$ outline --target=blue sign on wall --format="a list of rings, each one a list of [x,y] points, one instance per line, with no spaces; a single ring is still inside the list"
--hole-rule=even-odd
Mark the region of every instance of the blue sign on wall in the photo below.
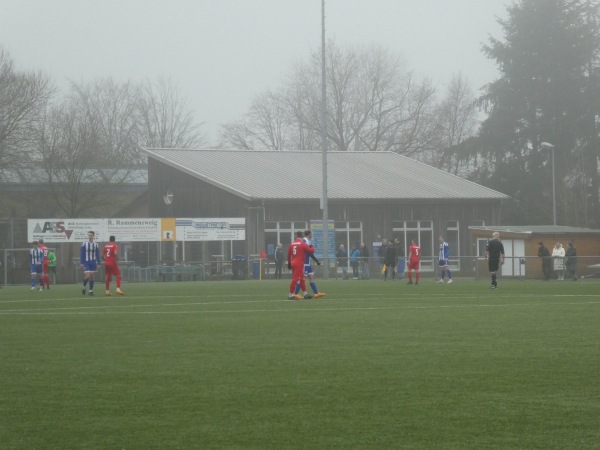
[[[324,255],[324,246],[323,241],[324,235],[323,224],[323,220],[310,220],[309,225],[312,232],[313,238],[312,242],[315,248],[315,252],[314,255],[319,259],[323,259]],[[327,228],[328,230],[328,255],[330,267],[335,267],[335,226],[333,220],[329,220]]]

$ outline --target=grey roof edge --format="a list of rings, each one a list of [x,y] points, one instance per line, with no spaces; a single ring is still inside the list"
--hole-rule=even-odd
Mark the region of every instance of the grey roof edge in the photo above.
[[[142,147],[145,152],[153,156],[158,160],[171,167],[179,169],[188,174],[194,177],[204,181],[214,186],[241,197],[248,201],[257,200],[246,193],[232,188],[215,180],[205,176],[183,165],[174,162],[157,153],[155,150],[182,150],[180,149],[149,149]],[[186,151],[197,151],[199,150],[183,149]]]
[[[494,189],[482,185],[461,177],[459,176],[427,164],[421,161],[414,159],[408,157],[403,155],[397,154],[399,157],[410,160],[417,164],[426,166],[432,169],[443,173],[452,177],[457,178],[465,182],[470,184],[475,185],[479,188],[485,189],[498,194],[498,199],[510,199],[510,196]],[[394,152],[388,152],[391,153],[396,153]]]
[[[594,229],[579,227],[556,225],[519,225],[507,226],[503,225],[501,226],[469,226],[468,230],[485,231],[493,232],[494,231],[510,233],[527,234],[527,235],[538,234],[542,235],[544,234],[553,235],[559,233],[600,234],[600,229]]]

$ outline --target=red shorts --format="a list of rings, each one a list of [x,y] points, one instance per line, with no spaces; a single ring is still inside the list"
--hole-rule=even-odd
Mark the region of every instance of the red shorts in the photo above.
[[[118,266],[119,265],[112,265],[106,264],[105,267],[105,275],[111,275],[120,276],[121,274],[120,270]]]
[[[420,260],[410,260],[408,264],[408,270],[419,270],[419,268]]]

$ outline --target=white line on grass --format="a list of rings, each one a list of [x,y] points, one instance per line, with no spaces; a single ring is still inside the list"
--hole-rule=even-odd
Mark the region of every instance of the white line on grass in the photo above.
[[[298,312],[346,311],[366,311],[412,309],[444,309],[487,308],[520,307],[540,307],[539,303],[511,303],[507,304],[447,305],[406,305],[371,307],[307,308],[290,310],[289,308],[265,309],[212,310],[155,311],[99,311],[98,309],[105,307],[90,307],[82,308],[87,311],[72,311],[80,308],[68,308],[57,310],[26,310],[0,311],[0,315],[98,315],[121,314],[153,315],[166,314],[216,314],[223,313],[227,314],[244,313],[285,312],[293,311]],[[548,306],[559,306],[600,305],[600,301],[596,302],[571,302],[567,303],[545,302],[541,305]],[[159,305],[131,305],[148,307],[183,306],[204,305],[204,303],[188,303],[175,305],[171,304]],[[296,301],[289,301],[289,303],[299,303]],[[116,306],[122,307],[122,305],[113,305]],[[88,311],[90,309],[94,309],[94,311]]]

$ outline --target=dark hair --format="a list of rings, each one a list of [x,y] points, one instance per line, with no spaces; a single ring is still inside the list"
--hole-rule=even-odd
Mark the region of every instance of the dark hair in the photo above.
[[[39,239],[38,241],[40,244],[44,243],[44,240],[43,239]]]
[[[109,239],[110,242],[115,242],[115,236],[110,236]]]
[[[312,231],[310,229],[306,229],[308,230],[305,230],[303,234],[305,235],[303,236],[307,236],[312,234]]]
[[[296,237],[302,238],[303,236],[303,232],[301,231],[296,231]]]

